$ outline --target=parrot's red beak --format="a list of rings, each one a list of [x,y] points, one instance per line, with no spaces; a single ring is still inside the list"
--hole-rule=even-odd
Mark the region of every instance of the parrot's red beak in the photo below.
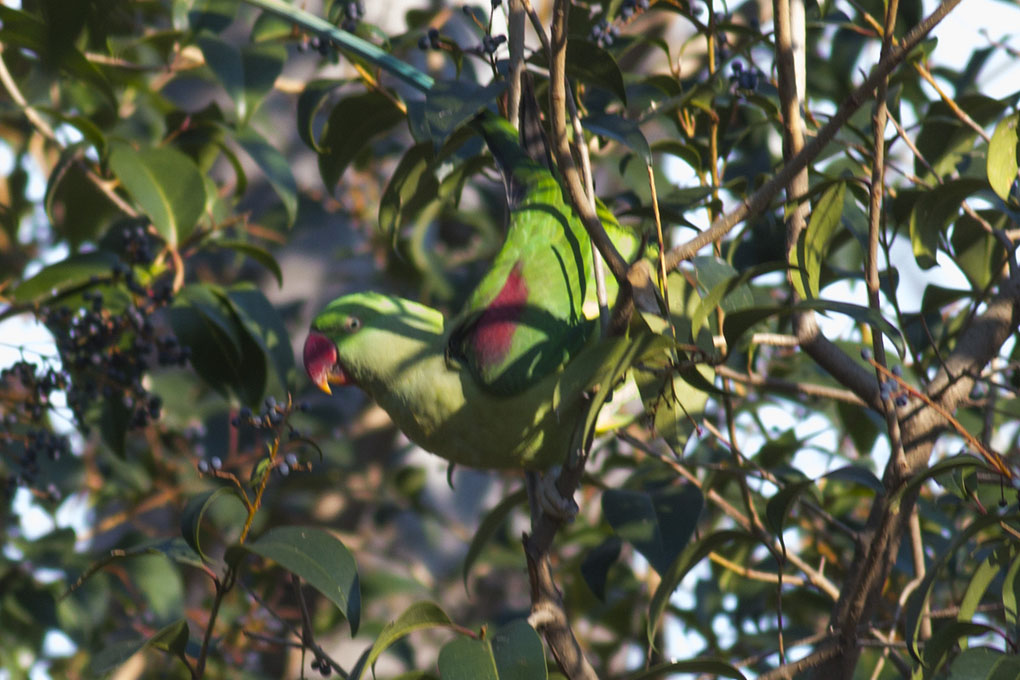
[[[303,359],[306,371],[311,381],[327,394],[331,394],[330,383],[344,385],[349,383],[350,379],[339,364],[336,346],[328,337],[312,330],[306,340],[303,351]]]

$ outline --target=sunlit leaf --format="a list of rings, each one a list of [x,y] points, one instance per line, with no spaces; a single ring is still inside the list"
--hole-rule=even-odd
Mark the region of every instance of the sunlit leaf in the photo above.
[[[172,246],[187,239],[203,212],[206,201],[204,178],[195,163],[186,155],[170,147],[135,149],[123,143],[113,144],[109,159],[110,166],[121,183],[147,216],[162,237]]]
[[[301,578],[335,604],[350,624],[352,635],[356,635],[360,620],[361,608],[360,589],[357,568],[353,556],[340,540],[325,530],[313,527],[295,527],[289,526],[272,529],[253,541],[233,546],[227,550],[227,559],[229,563],[236,565],[244,553],[251,553],[274,561],[287,570]]]

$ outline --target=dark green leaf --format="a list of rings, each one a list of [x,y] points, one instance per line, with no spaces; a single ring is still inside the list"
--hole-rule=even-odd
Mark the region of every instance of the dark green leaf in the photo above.
[[[464,583],[466,589],[469,573],[471,568],[487,543],[504,524],[512,511],[527,500],[527,489],[520,489],[502,500],[491,510],[483,518],[471,541],[464,559],[462,570]]]
[[[283,276],[281,268],[275,257],[268,251],[258,246],[246,241],[223,239],[209,242],[213,246],[235,251],[254,260],[267,269],[272,273],[280,288],[283,284]]]
[[[914,254],[919,266],[928,270],[937,264],[936,256],[938,248],[946,227],[959,216],[962,202],[972,194],[987,188],[986,180],[973,178],[962,178],[948,181],[922,195],[916,203],[910,217],[910,233]]]
[[[244,88],[245,70],[240,51],[236,46],[210,33],[206,33],[197,37],[196,42],[203,54],[206,64],[219,81],[235,104],[237,116],[239,120],[245,119],[245,107]]]
[[[306,84],[298,98],[297,107],[297,128],[300,138],[309,148],[318,153],[322,153],[323,149],[318,143],[315,132],[315,120],[318,113],[332,91],[341,85],[342,81],[324,79],[312,81]]]
[[[169,652],[186,661],[185,650],[189,637],[188,623],[186,619],[181,619],[164,627],[149,638],[127,640],[109,645],[95,654],[92,658],[89,669],[96,675],[104,675],[124,663],[132,656],[143,648],[150,646]]]
[[[465,81],[437,81],[427,95],[423,107],[409,107],[409,119],[412,134],[418,142],[430,141],[437,151],[454,132],[472,119],[478,112],[492,104],[506,88],[506,81],[498,80],[484,87]]]
[[[954,558],[957,551],[981,531],[1002,521],[1016,521],[1018,515],[1014,513],[1005,517],[992,513],[978,517],[964,529],[955,533],[950,544],[943,549],[937,561],[930,566],[920,586],[911,593],[905,608],[905,626],[907,646],[910,653],[917,661],[922,659],[922,651],[918,643],[918,636],[923,618],[924,606],[941,571],[950,560]],[[955,644],[957,637],[952,637],[950,633],[955,634],[955,627],[946,635],[952,639],[943,639],[946,645]],[[927,474],[917,476],[924,478],[919,481],[915,478],[912,483],[921,484],[932,476],[930,468]],[[926,665],[928,666],[930,641],[923,650]],[[959,464],[962,456],[941,462]],[[939,649],[930,650],[933,656],[939,656]],[[950,468],[943,466],[942,471]],[[912,492],[908,488],[904,493]],[[973,464],[980,464],[975,459]],[[951,624],[961,624],[955,621]]]
[[[11,293],[13,299],[20,304],[37,303],[79,286],[85,285],[94,277],[105,277],[110,275],[113,265],[119,261],[115,255],[106,251],[98,250],[71,256],[44,268],[34,276],[17,286]]]
[[[236,489],[224,486],[191,498],[188,502],[181,516],[181,533],[184,540],[193,552],[206,562],[211,560],[202,550],[200,540],[201,532],[201,526],[204,515],[217,499],[226,495],[232,496],[240,503]]]
[[[396,620],[387,624],[376,639],[367,655],[362,657],[350,674],[351,680],[359,680],[362,676],[364,669],[372,667],[379,655],[398,640],[415,631],[437,627],[452,627],[452,622],[448,615],[436,604],[429,602],[419,602],[412,605]]]
[[[278,527],[267,532],[254,541],[233,546],[227,552],[227,561],[236,565],[245,552],[257,555],[274,561],[315,588],[336,605],[350,624],[352,635],[356,635],[360,619],[360,589],[356,564],[352,555],[339,539],[323,529],[312,527]]]
[[[103,96],[105,104],[111,109],[116,109],[117,99],[109,82],[100,70],[70,41],[55,45],[48,35],[49,27],[37,18],[25,12],[0,5],[0,43],[10,48],[25,48],[31,51],[49,67],[55,68],[76,81],[87,83]]]
[[[627,100],[626,89],[622,73],[616,61],[608,51],[587,40],[578,38],[567,41],[566,74],[569,78],[604,89],[613,95],[626,106]],[[538,65],[548,67],[544,52],[539,50],[530,61]]]
[[[433,174],[429,169],[433,154],[433,145],[429,142],[423,142],[408,149],[398,164],[386,187],[380,202],[378,222],[382,232],[393,239],[400,226],[438,194],[439,186]]]
[[[930,639],[926,641],[924,648],[923,661],[924,666],[931,671],[937,671],[945,661],[949,654],[953,652],[958,645],[966,647],[966,638],[983,636],[996,631],[994,627],[967,621],[949,621],[938,627]]]
[[[239,3],[235,0],[194,0],[188,13],[188,20],[194,33],[206,30],[218,33],[222,31],[231,24],[236,14]]]
[[[525,619],[519,619],[499,628],[489,639],[492,654],[498,674],[499,680],[547,680],[547,670],[543,642],[535,630]]]
[[[491,646],[487,640],[481,640],[464,637],[458,637],[445,644],[439,653],[438,664],[440,675],[444,680],[500,680],[493,656]]]
[[[235,313],[237,322],[246,329],[260,350],[247,355],[245,359],[246,366],[251,367],[251,362],[260,355],[267,364],[266,371],[273,370],[279,380],[279,387],[285,389],[293,382],[294,356],[285,324],[273,305],[260,290],[250,285],[241,284],[232,288],[226,292],[226,298]],[[253,395],[259,391],[258,386],[253,386]],[[260,392],[256,400],[264,396]]]
[[[280,199],[287,216],[287,225],[292,226],[296,218],[298,206],[297,186],[288,161],[275,147],[271,145],[257,132],[250,126],[234,132],[234,137],[237,142],[261,169],[270,185]]]
[[[734,530],[723,530],[708,534],[687,545],[662,576],[662,580],[654,593],[649,606],[649,613],[646,628],[646,635],[649,644],[654,644],[655,635],[670,597],[688,572],[693,567],[711,552],[725,545],[731,545],[739,541],[754,543],[754,539],[746,532]]]
[[[616,562],[620,555],[623,541],[616,535],[607,538],[600,544],[588,551],[580,566],[581,574],[592,591],[600,600],[605,601],[605,587],[610,567]]]
[[[609,138],[627,147],[640,156],[642,160],[646,165],[650,164],[652,159],[650,146],[637,123],[617,115],[600,113],[596,113],[585,118],[581,121],[584,128],[597,135]]]
[[[205,182],[201,173],[191,158],[173,148],[166,147],[137,150],[123,143],[112,144],[109,159],[110,167],[121,183],[147,216],[163,238],[172,246],[187,239],[203,212],[206,202]]]
[[[1006,621],[1015,628],[1020,620],[1020,553],[1013,560],[1006,571],[1002,587],[1002,599]]]
[[[688,543],[696,527],[703,505],[703,498],[699,489],[691,484],[645,492],[622,489],[608,489],[603,494],[602,502],[603,514],[618,535],[632,544],[660,574],[664,574]]]
[[[333,192],[348,165],[373,137],[392,128],[404,119],[404,114],[394,103],[391,98],[377,91],[371,91],[341,99],[331,111],[318,144],[319,150],[318,163],[320,173],[328,192]]]

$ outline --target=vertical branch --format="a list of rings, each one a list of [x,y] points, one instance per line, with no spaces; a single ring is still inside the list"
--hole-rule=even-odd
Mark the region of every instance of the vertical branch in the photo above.
[[[627,273],[628,265],[609,238],[596,213],[588,202],[583,184],[569,147],[566,132],[567,128],[566,113],[567,99],[566,76],[567,19],[570,3],[565,0],[557,0],[554,5],[550,45],[550,105],[552,144],[558,167],[562,175],[572,202],[592,240],[620,285],[620,297],[629,297],[629,289],[627,285]]]
[[[508,0],[508,44],[510,59],[510,65],[508,91],[507,117],[514,126],[518,126],[519,112],[522,85],[521,80],[524,67],[524,49],[525,9],[522,0]]]

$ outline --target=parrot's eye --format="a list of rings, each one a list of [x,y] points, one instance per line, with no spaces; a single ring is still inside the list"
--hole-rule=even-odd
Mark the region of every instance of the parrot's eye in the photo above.
[[[351,332],[357,331],[361,326],[361,320],[356,317],[352,316],[347,318],[344,322],[344,330]]]

